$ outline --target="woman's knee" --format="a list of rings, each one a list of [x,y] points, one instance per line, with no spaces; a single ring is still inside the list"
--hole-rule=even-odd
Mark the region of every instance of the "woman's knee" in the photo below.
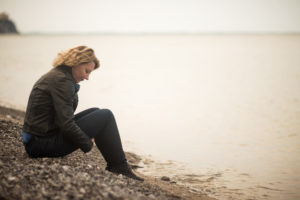
[[[93,111],[100,110],[100,108],[96,107],[91,107],[93,108],[89,108],[88,110]]]
[[[109,109],[101,109],[102,111],[106,113],[106,115],[111,116],[109,115],[113,115],[112,111]]]
[[[101,111],[105,113],[106,117],[106,118],[112,120],[110,119],[114,119],[114,117],[113,112],[109,109],[101,109]]]

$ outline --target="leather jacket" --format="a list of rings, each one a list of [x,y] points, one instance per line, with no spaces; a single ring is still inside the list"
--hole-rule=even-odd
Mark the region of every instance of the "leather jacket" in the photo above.
[[[42,137],[49,136],[56,134],[62,134],[74,145],[79,148],[84,152],[90,151],[93,145],[90,139],[77,125],[74,120],[74,113],[78,103],[78,97],[77,93],[79,89],[79,84],[76,83],[72,75],[72,68],[67,66],[62,65],[54,68],[40,78],[34,85],[30,94],[26,111],[23,128],[24,131],[33,135]]]

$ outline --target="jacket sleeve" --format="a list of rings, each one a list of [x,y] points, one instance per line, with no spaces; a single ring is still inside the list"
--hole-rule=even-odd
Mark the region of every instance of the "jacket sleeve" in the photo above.
[[[78,127],[74,120],[73,102],[73,98],[75,94],[75,90],[72,81],[67,79],[66,77],[56,77],[54,81],[50,90],[56,114],[55,117],[56,122],[61,129],[65,137],[70,141],[77,147],[81,149],[83,152],[87,152],[91,150],[93,145],[90,138]]]
[[[73,99],[73,114],[75,112],[78,105],[78,97],[77,93],[76,93]]]

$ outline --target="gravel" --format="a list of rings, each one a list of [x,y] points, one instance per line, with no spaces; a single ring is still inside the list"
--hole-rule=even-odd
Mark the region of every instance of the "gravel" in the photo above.
[[[21,135],[22,125],[11,117],[5,119],[0,119],[0,199],[56,199],[60,200],[67,199],[105,199],[118,200],[135,199],[139,200],[150,199],[181,199],[180,197],[163,190],[155,185],[146,182],[140,182],[121,175],[118,176],[105,170],[105,162],[96,147],[92,151],[86,154],[78,150],[67,156],[58,158],[30,158],[26,153],[21,140]],[[126,153],[128,159],[131,164],[137,165],[140,159],[137,155],[130,153]]]
[[[64,157],[54,158],[30,158],[25,151],[22,141],[21,131],[25,112],[6,107],[0,106],[0,200],[24,199],[37,200],[49,199],[58,200],[83,200],[87,199],[92,200],[96,199],[105,200],[160,200],[171,199],[177,200],[181,199],[186,200],[215,200],[203,194],[191,192],[189,188],[178,184],[167,176],[160,178],[151,177],[136,173],[146,179],[144,182],[134,180],[121,175],[118,176],[105,170],[106,163],[97,148],[94,147],[89,153],[85,154],[82,151],[78,150]],[[126,156],[129,163],[134,170],[140,168],[139,164],[141,157],[133,153],[126,152]]]

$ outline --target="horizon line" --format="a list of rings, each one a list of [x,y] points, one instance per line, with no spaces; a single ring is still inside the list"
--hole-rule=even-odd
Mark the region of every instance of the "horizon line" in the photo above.
[[[214,31],[208,32],[210,31],[204,32],[206,31],[198,32],[74,32],[70,31],[62,32],[51,32],[35,31],[32,31],[28,32],[20,32],[16,34],[23,35],[296,35],[300,34],[300,31],[289,31],[291,32],[285,31],[235,31]]]

